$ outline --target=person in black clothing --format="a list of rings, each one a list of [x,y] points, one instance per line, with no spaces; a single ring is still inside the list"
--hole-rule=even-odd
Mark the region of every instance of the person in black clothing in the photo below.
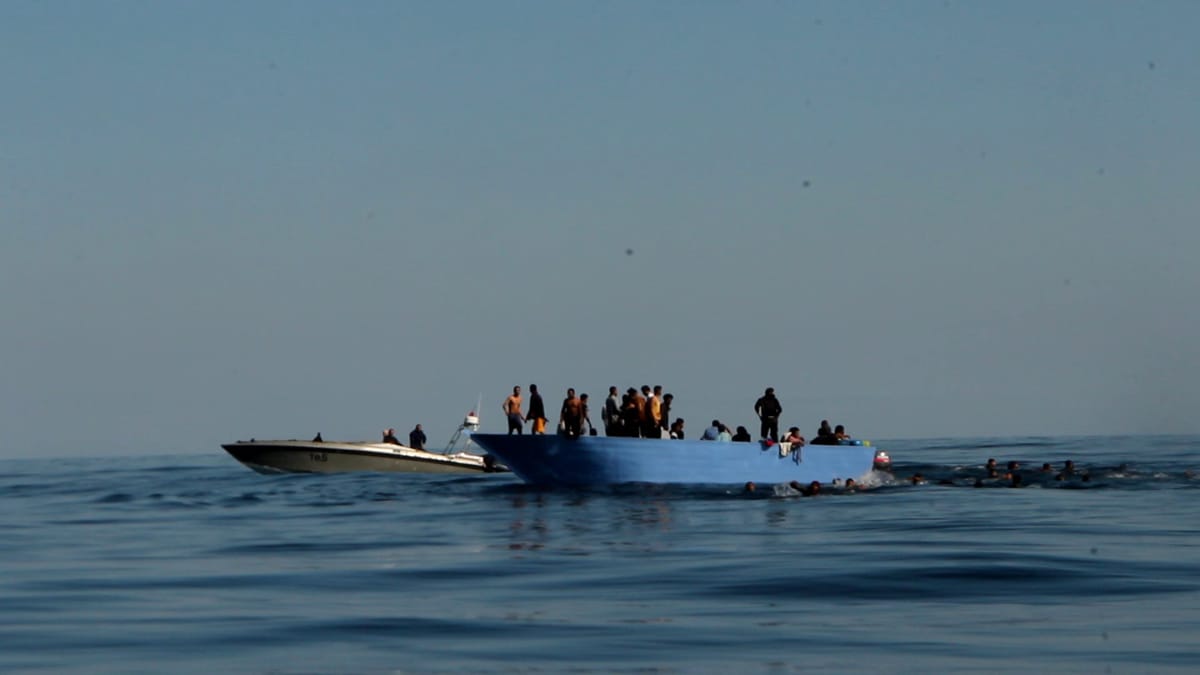
[[[401,444],[397,437],[395,436],[395,432],[394,428],[387,428],[383,433],[383,437],[382,441],[383,443],[399,445]]]
[[[661,412],[660,427],[663,431],[669,432],[670,428],[670,411],[673,400],[673,394],[667,393],[662,397],[662,401],[660,407]]]
[[[684,420],[681,418],[677,418],[671,425],[669,429],[669,439],[684,439]]]
[[[747,429],[743,426],[738,426],[736,434],[732,438],[732,442],[752,442],[752,438]]]
[[[810,443],[814,445],[838,445],[837,439],[827,420],[822,420],[820,427],[816,435]]]
[[[625,396],[622,409],[623,431],[623,435],[627,437],[639,437],[640,416],[636,398],[636,388],[630,387]]]
[[[413,430],[409,433],[409,447],[419,450],[423,450],[427,439],[425,433],[423,432],[421,424],[417,424]]]
[[[757,400],[754,406],[754,410],[761,420],[761,439],[767,439],[778,440],[778,419],[782,412],[781,404],[775,396],[774,388],[768,387],[765,391],[764,395]]]
[[[621,402],[616,386],[610,386],[609,391],[609,395],[605,402],[604,414],[603,418],[606,436],[617,436],[622,435],[621,430]]]
[[[829,423],[828,420],[821,420],[820,427],[814,438],[818,438],[822,437],[826,435],[831,435],[833,432]]]
[[[529,386],[530,394],[529,408],[526,418],[533,424],[531,433],[541,435],[545,433],[545,428],[547,420],[543,399],[538,391],[536,383]]]

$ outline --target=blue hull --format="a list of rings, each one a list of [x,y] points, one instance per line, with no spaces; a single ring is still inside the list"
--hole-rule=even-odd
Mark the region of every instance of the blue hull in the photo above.
[[[814,480],[828,485],[836,479],[861,479],[876,466],[876,449],[868,445],[808,446],[782,451],[779,444],[743,443],[691,440],[669,440],[592,436],[574,438],[556,435],[525,435],[473,434],[471,440],[495,456],[525,482],[533,485],[579,487],[628,483],[727,484],[741,485],[749,481],[765,484],[797,481],[806,485]]]

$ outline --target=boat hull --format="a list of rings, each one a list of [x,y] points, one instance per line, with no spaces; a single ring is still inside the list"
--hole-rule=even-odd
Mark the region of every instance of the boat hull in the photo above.
[[[468,453],[438,454],[397,445],[361,442],[272,441],[243,441],[221,445],[227,452],[244,465],[261,473],[328,473],[372,471],[377,472],[479,473],[494,471],[494,465],[481,456]]]
[[[813,446],[795,447],[786,444],[744,443],[691,440],[669,440],[590,436],[574,438],[556,435],[523,435],[473,434],[472,441],[493,455],[524,481],[533,485],[579,487],[628,483],[722,484],[812,482],[830,483],[837,479],[861,479],[876,468],[876,449],[868,445]]]

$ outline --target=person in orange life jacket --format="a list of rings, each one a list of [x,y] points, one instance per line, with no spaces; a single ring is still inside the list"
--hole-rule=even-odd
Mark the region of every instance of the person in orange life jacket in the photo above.
[[[537,388],[536,383],[529,386],[530,394],[529,409],[526,417],[532,424],[531,434],[544,434],[547,420],[545,412],[544,402]]]

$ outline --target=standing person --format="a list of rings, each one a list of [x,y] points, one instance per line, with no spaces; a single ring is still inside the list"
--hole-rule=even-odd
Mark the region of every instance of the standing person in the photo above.
[[[409,433],[409,447],[419,450],[424,450],[427,439],[421,424],[417,424],[413,430]]]
[[[507,417],[508,425],[508,434],[511,435],[515,433],[519,435],[523,433],[523,428],[524,418],[521,412],[522,399],[521,396],[521,388],[514,385],[512,394],[506,398],[502,405],[502,409]]]
[[[564,430],[567,435],[573,437],[577,437],[581,435],[582,425],[582,403],[576,396],[575,389],[569,388],[566,397],[563,402],[560,414],[560,420]]]
[[[586,424],[590,435],[595,435],[595,429],[594,425],[590,419],[589,406],[589,396],[586,392],[580,395],[581,415],[581,420],[583,424]]]
[[[532,424],[531,433],[540,435],[544,434],[547,421],[544,404],[542,397],[538,391],[536,384],[530,384],[530,400],[528,413],[526,417]]]
[[[662,398],[660,421],[660,428],[669,435],[670,423],[670,414],[673,401],[673,394],[667,393]]]
[[[650,393],[650,387],[644,384],[640,393],[635,389],[631,395],[635,404],[637,413],[636,426],[630,433],[631,436],[636,437],[643,436],[647,417],[647,398]]]
[[[639,428],[639,410],[636,397],[637,395],[636,389],[630,386],[623,400],[622,411],[622,435],[628,437],[637,437],[640,435]]]
[[[647,438],[661,438],[662,396],[662,386],[657,384],[647,398],[646,407],[646,416],[643,431],[643,436]]]
[[[757,400],[754,406],[754,410],[761,421],[760,435],[762,440],[778,440],[778,421],[782,411],[781,405],[775,395],[774,387],[767,387],[764,395]]]
[[[621,404],[617,386],[609,386],[609,395],[605,402],[604,416],[605,432],[606,436],[617,436],[621,435],[620,431],[621,415]]]

